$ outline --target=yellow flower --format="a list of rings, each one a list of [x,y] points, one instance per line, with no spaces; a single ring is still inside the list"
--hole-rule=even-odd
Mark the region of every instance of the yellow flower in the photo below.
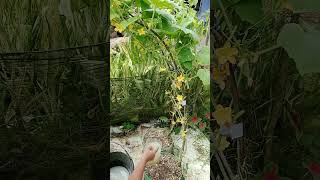
[[[167,39],[165,39],[164,42],[168,47],[170,45],[170,41]]]
[[[216,109],[213,114],[214,118],[218,121],[217,122],[220,126],[225,125],[230,125],[232,122],[232,109],[229,107],[225,107],[225,108],[221,105],[217,105]]]
[[[116,23],[114,25],[115,27],[115,31],[117,31],[121,33],[121,31],[122,33],[124,29],[121,24]]]
[[[181,133],[181,137],[184,138],[186,137],[186,132],[188,131],[183,131],[182,129]]]
[[[221,136],[220,143],[218,138],[218,150],[223,151],[227,148],[230,144],[227,140],[225,136],[222,137]]]
[[[218,84],[221,89],[224,89],[225,88],[225,84],[224,80],[226,75],[229,75],[229,69],[227,68],[228,64],[224,64],[222,68],[213,67],[213,80]]]
[[[219,47],[216,51],[216,55],[218,59],[219,63],[220,64],[224,64],[229,61],[230,63],[235,64],[236,62],[235,56],[238,54],[238,50],[235,48],[231,48],[229,43],[226,43],[224,47],[220,48]]]
[[[129,30],[132,30],[133,29],[133,25],[131,23],[128,27]]]
[[[185,98],[181,95],[177,95],[176,99],[180,102],[182,102],[184,99]]]
[[[138,30],[138,34],[140,35],[144,35],[145,33],[144,28],[142,28]]]
[[[176,107],[178,110],[182,109],[182,106],[179,104],[177,104]]]
[[[182,83],[178,81],[176,82],[175,83],[176,89],[177,87],[180,91],[182,84]]]
[[[180,122],[181,124],[185,124],[186,120],[186,118],[184,117],[182,118],[181,118]]]
[[[168,69],[161,67],[160,66],[159,72],[162,73],[160,72],[164,72]]]
[[[114,26],[118,23],[114,20],[111,20],[111,25]]]
[[[178,82],[184,82],[184,78],[185,79],[182,73],[181,75],[177,77]]]
[[[171,123],[173,126],[177,123],[173,120],[172,119]]]

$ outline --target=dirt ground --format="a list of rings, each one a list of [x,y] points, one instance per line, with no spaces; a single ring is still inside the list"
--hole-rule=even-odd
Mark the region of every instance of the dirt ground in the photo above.
[[[151,166],[151,165],[146,167],[146,171],[149,176],[150,176],[151,180],[178,180],[180,179],[182,175],[182,171],[177,160],[175,159],[174,155],[170,154],[165,154],[161,156],[159,163],[156,164]]]

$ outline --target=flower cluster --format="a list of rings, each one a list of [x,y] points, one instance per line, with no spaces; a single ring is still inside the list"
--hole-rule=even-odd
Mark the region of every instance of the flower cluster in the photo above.
[[[236,64],[236,58],[234,58],[238,55],[238,51],[236,48],[232,48],[230,44],[228,43],[226,43],[223,48],[218,48],[215,53],[215,55],[217,59],[217,63],[213,66],[212,67],[212,77],[214,81],[218,84],[221,89],[224,89],[225,87],[225,80],[226,76],[230,75],[229,67],[229,63],[234,64]]]

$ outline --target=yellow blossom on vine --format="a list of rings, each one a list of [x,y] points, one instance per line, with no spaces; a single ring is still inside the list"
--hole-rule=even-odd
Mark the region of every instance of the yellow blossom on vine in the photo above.
[[[227,74],[226,73],[228,72],[224,71],[220,71],[222,70],[216,67],[213,67],[213,80],[218,84],[221,89],[224,89],[225,88],[225,84],[224,79]]]
[[[184,138],[186,137],[186,132],[188,131],[183,131],[182,129],[181,133],[181,137]]]
[[[138,30],[138,34],[141,35],[145,35],[145,31],[144,28],[142,28]]]
[[[176,100],[177,98],[178,102],[182,102],[184,99],[185,98],[181,95],[177,95]]]
[[[114,24],[115,27],[115,31],[120,32],[120,33],[123,32],[124,29],[121,24],[117,23]]]
[[[147,24],[149,29],[153,27],[153,23],[152,22],[148,22]]]
[[[222,138],[221,136],[220,142],[218,138],[217,142],[218,140],[218,150],[223,151],[228,147],[229,147],[230,143],[228,142],[226,137],[224,135]]]
[[[180,119],[180,123],[183,124],[187,123],[186,122],[186,118],[184,117]]]
[[[177,123],[173,120],[172,119],[171,123],[173,126]]]
[[[177,104],[176,107],[178,110],[182,109],[182,105],[181,104]]]
[[[178,82],[184,82],[185,78],[183,75],[184,74],[179,74],[181,75],[177,77]]]
[[[238,54],[238,50],[236,48],[232,48],[229,43],[226,43],[224,47],[216,49],[216,52],[215,53],[218,59],[219,64],[224,64],[229,61],[230,63],[235,64],[236,62],[235,56]]]
[[[214,118],[218,121],[217,122],[220,126],[225,125],[230,125],[232,122],[232,109],[229,107],[225,107],[225,108],[221,105],[217,105],[217,106],[213,114]]]
[[[128,27],[129,30],[132,30],[133,29],[133,25],[131,23]]]
[[[167,39],[165,39],[164,42],[168,47],[170,45],[170,41]]]
[[[182,83],[178,81],[176,82],[175,83],[176,88],[180,90],[182,85]]]
[[[165,72],[167,69],[163,67],[160,67],[159,72],[162,73],[160,72]]]
[[[114,20],[111,20],[111,25],[114,26],[118,23]]]

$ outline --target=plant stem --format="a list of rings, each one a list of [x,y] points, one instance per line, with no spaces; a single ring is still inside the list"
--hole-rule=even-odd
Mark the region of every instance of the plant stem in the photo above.
[[[230,74],[229,78],[230,86],[232,94],[233,105],[234,105],[233,107],[236,114],[240,111],[239,94],[237,84],[236,82],[234,73],[232,69],[232,64],[229,63],[229,68]],[[241,169],[241,159],[240,148],[241,146],[240,141],[241,140],[237,139],[237,170],[240,177],[240,179],[244,179],[242,178]]]

